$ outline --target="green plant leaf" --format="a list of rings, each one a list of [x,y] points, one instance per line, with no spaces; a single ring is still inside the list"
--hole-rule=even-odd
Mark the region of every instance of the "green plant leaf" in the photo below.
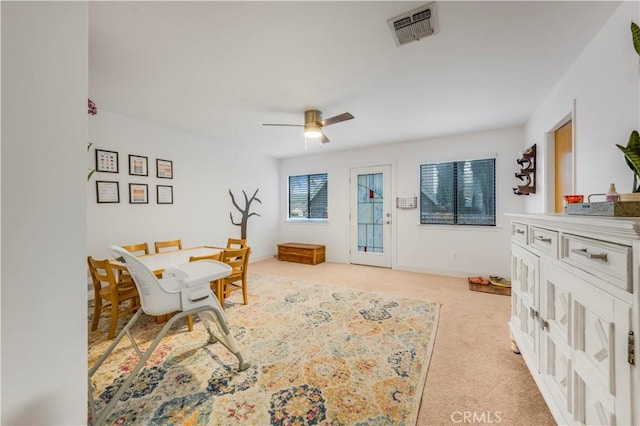
[[[89,181],[92,176],[95,172],[95,170],[90,170],[87,176],[87,182]]]
[[[640,27],[636,24],[633,21],[631,24],[631,28],[633,43],[635,49],[638,54],[640,55]]]
[[[635,173],[640,174],[636,170],[636,168],[633,163],[626,154],[625,150],[629,150],[629,152],[634,152],[638,155],[640,155],[640,136],[635,129],[629,136],[629,140],[626,147],[616,144],[616,145],[625,155],[624,159],[631,170]]]

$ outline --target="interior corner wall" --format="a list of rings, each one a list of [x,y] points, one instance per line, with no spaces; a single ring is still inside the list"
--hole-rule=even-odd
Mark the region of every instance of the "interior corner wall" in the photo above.
[[[524,198],[514,195],[512,189],[517,183],[515,176],[517,152],[523,149],[523,127],[511,127],[502,129],[409,142],[334,153],[311,152],[305,156],[280,160],[280,203],[282,215],[279,219],[279,242],[290,241],[325,245],[327,261],[349,264],[350,232],[350,169],[354,168],[387,164],[392,166],[391,193],[384,196],[392,197],[392,268],[460,276],[479,275],[495,275],[510,276],[510,235],[509,220],[503,215],[508,212],[521,212],[524,208]],[[403,210],[395,208],[395,197],[419,196],[419,165],[427,163],[496,157],[497,227],[419,225],[419,209]],[[287,176],[314,173],[328,172],[328,223],[287,221]]]
[[[241,212],[234,207],[229,191],[233,194],[240,208],[245,209],[244,190],[249,198],[258,190],[257,197],[261,202],[255,201],[250,204],[250,212],[259,214],[248,219],[247,238],[252,250],[251,261],[273,256],[275,251],[277,214],[279,197],[278,172],[278,160],[235,147],[233,141],[222,144],[177,130],[127,117],[101,108],[99,99],[92,99],[97,103],[98,114],[89,118],[89,133],[92,146],[86,154],[87,169],[95,168],[95,149],[118,152],[119,173],[95,172],[86,186],[87,228],[87,254],[99,258],[108,257],[107,246],[148,242],[151,252],[155,241],[181,239],[184,247],[203,245],[226,245],[228,237],[240,238],[240,227],[231,224],[230,213],[237,224],[241,218]],[[120,203],[97,203],[96,181],[118,181]],[[129,175],[129,155],[145,156],[148,161],[148,176]],[[148,204],[130,204],[129,183],[148,185]],[[156,159],[171,160],[173,165],[173,179],[157,178]],[[173,204],[157,204],[157,185],[173,186]]]
[[[87,99],[88,27],[87,2],[10,2],[2,1],[1,6],[2,56],[2,172],[1,185],[2,207],[2,307],[1,423],[9,425],[60,424],[85,424],[87,419],[87,294],[84,286],[77,285],[85,279],[86,208],[84,175],[87,137]]]
[[[551,131],[567,114],[571,114],[575,100],[574,140],[575,182],[575,193],[586,195],[606,192],[610,183],[615,183],[618,192],[631,192],[633,174],[624,161],[624,157],[615,144],[626,145],[631,131],[639,128],[639,82],[640,66],[639,57],[633,47],[629,23],[640,21],[640,2],[623,2],[622,3],[541,104],[525,125],[525,145],[538,144],[539,191],[527,199],[526,209],[530,212],[553,212],[554,206],[545,205],[546,188],[552,188],[553,182],[546,181],[547,167],[553,167],[542,159],[554,158],[545,142],[545,134]]]

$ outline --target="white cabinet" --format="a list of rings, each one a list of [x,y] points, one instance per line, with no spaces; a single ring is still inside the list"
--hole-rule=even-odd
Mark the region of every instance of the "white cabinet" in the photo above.
[[[512,219],[511,271],[512,277],[512,313],[509,325],[514,340],[558,424],[631,425],[640,423],[638,377],[639,373],[634,358],[638,345],[634,338],[640,327],[638,312],[638,273],[640,266],[640,220],[631,219],[589,218],[560,215],[510,215]]]

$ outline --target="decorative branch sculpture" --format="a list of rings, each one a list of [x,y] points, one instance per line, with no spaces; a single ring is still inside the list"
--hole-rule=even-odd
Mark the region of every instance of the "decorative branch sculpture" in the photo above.
[[[230,212],[230,217],[232,224],[236,225],[241,227],[241,238],[246,239],[247,222],[249,217],[254,216],[261,216],[257,213],[249,213],[251,203],[255,200],[260,203],[262,203],[261,200],[256,197],[259,188],[257,188],[250,200],[247,196],[246,192],[242,190],[245,200],[245,208],[243,209],[239,207],[231,190],[229,192],[233,204],[242,214],[242,218],[240,222],[236,223],[234,220],[232,212]]]

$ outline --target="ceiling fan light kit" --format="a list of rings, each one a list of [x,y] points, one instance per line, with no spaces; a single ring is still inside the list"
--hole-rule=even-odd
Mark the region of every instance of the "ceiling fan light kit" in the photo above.
[[[315,110],[309,110],[305,112],[305,116],[304,133],[306,137],[311,138],[319,138],[323,135],[321,127],[322,115],[321,111]]]

